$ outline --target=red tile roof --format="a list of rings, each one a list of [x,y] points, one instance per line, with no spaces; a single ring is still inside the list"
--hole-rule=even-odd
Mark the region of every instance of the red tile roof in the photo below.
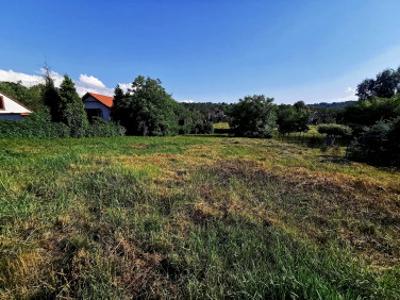
[[[104,105],[109,108],[111,108],[113,104],[113,97],[102,95],[90,92],[88,92],[83,98],[83,100],[90,96],[95,99],[102,103]]]

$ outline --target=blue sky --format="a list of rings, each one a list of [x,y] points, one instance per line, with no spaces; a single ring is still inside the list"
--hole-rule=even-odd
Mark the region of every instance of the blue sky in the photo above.
[[[278,103],[291,103],[298,100],[309,102],[341,100],[352,98],[355,86],[362,80],[388,67],[400,66],[400,0],[358,0],[314,1],[282,0],[278,1],[234,0],[196,0],[96,1],[92,0],[48,1],[2,1],[0,24],[0,80],[36,80],[45,60],[57,75],[67,73],[75,80],[81,92],[86,89],[108,93],[119,83],[128,83],[139,74],[160,78],[167,90],[178,100],[211,101],[234,101],[248,94],[262,93],[275,98]]]

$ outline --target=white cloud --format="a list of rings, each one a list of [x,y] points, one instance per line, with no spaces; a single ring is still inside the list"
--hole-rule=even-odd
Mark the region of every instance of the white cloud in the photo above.
[[[59,87],[64,79],[64,76],[59,73],[54,71],[50,71],[50,76],[53,80],[56,87]],[[46,75],[46,71],[47,72],[43,67],[42,69],[41,67],[40,72],[42,75],[42,82],[44,82],[43,76]]]
[[[127,92],[131,89],[131,83],[119,83],[119,87],[126,93]]]
[[[18,72],[16,72],[12,70],[4,70],[0,69],[0,81],[16,82],[14,83],[20,82],[24,85],[30,87],[37,84],[42,83],[43,83],[43,77],[39,75],[34,75]]]
[[[86,74],[81,74],[79,78],[80,83],[81,83],[90,87],[99,88],[106,88],[105,84],[102,81],[95,77],[91,75],[89,76]]]
[[[112,96],[113,94],[113,88],[109,88],[99,79],[91,75],[81,74],[78,80],[74,80],[75,86],[78,93],[81,96],[88,92],[92,92]],[[34,85],[44,83],[44,78],[43,76],[46,72],[46,70],[42,68],[37,74],[29,74],[21,72],[16,72],[12,70],[6,70],[0,69],[0,81],[16,82],[21,82],[21,84],[25,86],[30,87]],[[59,87],[63,80],[64,76],[57,72],[51,70],[50,75],[54,81],[55,86]]]

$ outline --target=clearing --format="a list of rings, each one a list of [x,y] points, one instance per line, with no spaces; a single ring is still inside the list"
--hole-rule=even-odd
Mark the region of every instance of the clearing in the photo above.
[[[400,172],[342,160],[343,150],[323,152],[318,149],[271,140],[202,136],[179,136],[175,137],[136,137],[69,139],[0,139],[0,298],[91,298],[95,299],[164,298],[298,298],[347,299],[364,298],[391,299],[400,298]]]

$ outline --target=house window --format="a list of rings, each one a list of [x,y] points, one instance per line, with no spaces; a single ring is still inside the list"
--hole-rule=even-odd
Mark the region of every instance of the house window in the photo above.
[[[4,104],[4,100],[2,96],[0,96],[0,110],[4,110],[5,108]]]

